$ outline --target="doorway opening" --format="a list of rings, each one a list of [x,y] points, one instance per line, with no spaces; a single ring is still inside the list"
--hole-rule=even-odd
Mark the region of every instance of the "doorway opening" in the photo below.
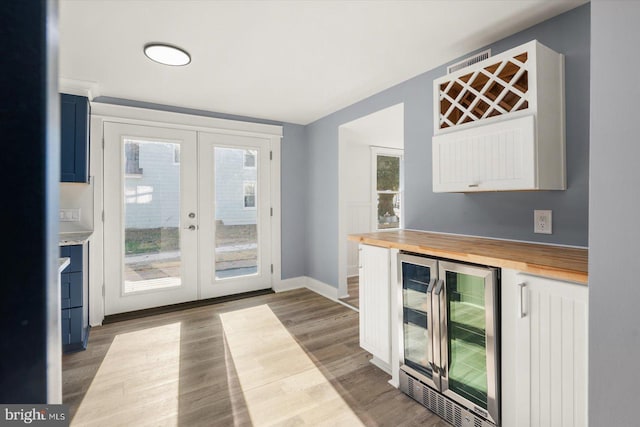
[[[339,284],[338,294],[341,301],[357,309],[359,305],[358,264],[358,244],[347,240],[347,235],[399,229],[403,227],[404,185],[403,169],[404,131],[404,104],[400,103],[344,124],[339,129],[339,231],[338,264]]]

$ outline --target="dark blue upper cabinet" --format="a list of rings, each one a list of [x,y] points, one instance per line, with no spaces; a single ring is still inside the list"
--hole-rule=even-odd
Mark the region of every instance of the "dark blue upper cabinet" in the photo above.
[[[88,98],[80,96],[65,94],[61,94],[61,177],[60,182],[76,182],[87,183],[89,175],[89,103]]]

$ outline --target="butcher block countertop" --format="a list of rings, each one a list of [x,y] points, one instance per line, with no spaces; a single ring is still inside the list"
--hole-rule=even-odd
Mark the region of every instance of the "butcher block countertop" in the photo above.
[[[555,246],[540,244],[500,240],[485,238],[406,230],[349,235],[349,240],[370,245],[396,249],[484,265],[511,269],[542,276],[584,284],[588,284],[588,249]]]

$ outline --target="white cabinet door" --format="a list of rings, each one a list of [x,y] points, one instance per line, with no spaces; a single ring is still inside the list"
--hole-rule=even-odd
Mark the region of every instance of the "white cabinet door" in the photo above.
[[[390,249],[361,244],[359,248],[360,263],[359,268],[359,293],[360,305],[359,309],[360,329],[360,346],[384,364],[389,366],[391,355],[390,344]]]
[[[506,190],[537,189],[537,183],[535,166],[536,158],[534,115],[523,117],[441,135],[434,136],[432,142],[433,164],[433,192],[468,192]]]
[[[504,427],[545,426],[587,426],[587,412],[588,288],[583,285],[538,277],[504,269],[502,273],[502,423]]]

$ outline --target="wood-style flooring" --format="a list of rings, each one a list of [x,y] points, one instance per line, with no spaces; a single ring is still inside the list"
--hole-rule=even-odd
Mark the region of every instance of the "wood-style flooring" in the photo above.
[[[358,313],[305,289],[283,292],[114,323],[92,329],[87,350],[63,356],[63,401],[70,406],[72,425],[113,426],[267,426],[325,425],[330,426],[393,426],[414,425],[444,427],[448,424],[387,383],[389,376],[368,362],[372,356],[359,347]]]
[[[351,306],[359,310],[359,276],[354,276],[347,279],[348,292],[349,296],[345,298],[339,299],[346,304]]]

